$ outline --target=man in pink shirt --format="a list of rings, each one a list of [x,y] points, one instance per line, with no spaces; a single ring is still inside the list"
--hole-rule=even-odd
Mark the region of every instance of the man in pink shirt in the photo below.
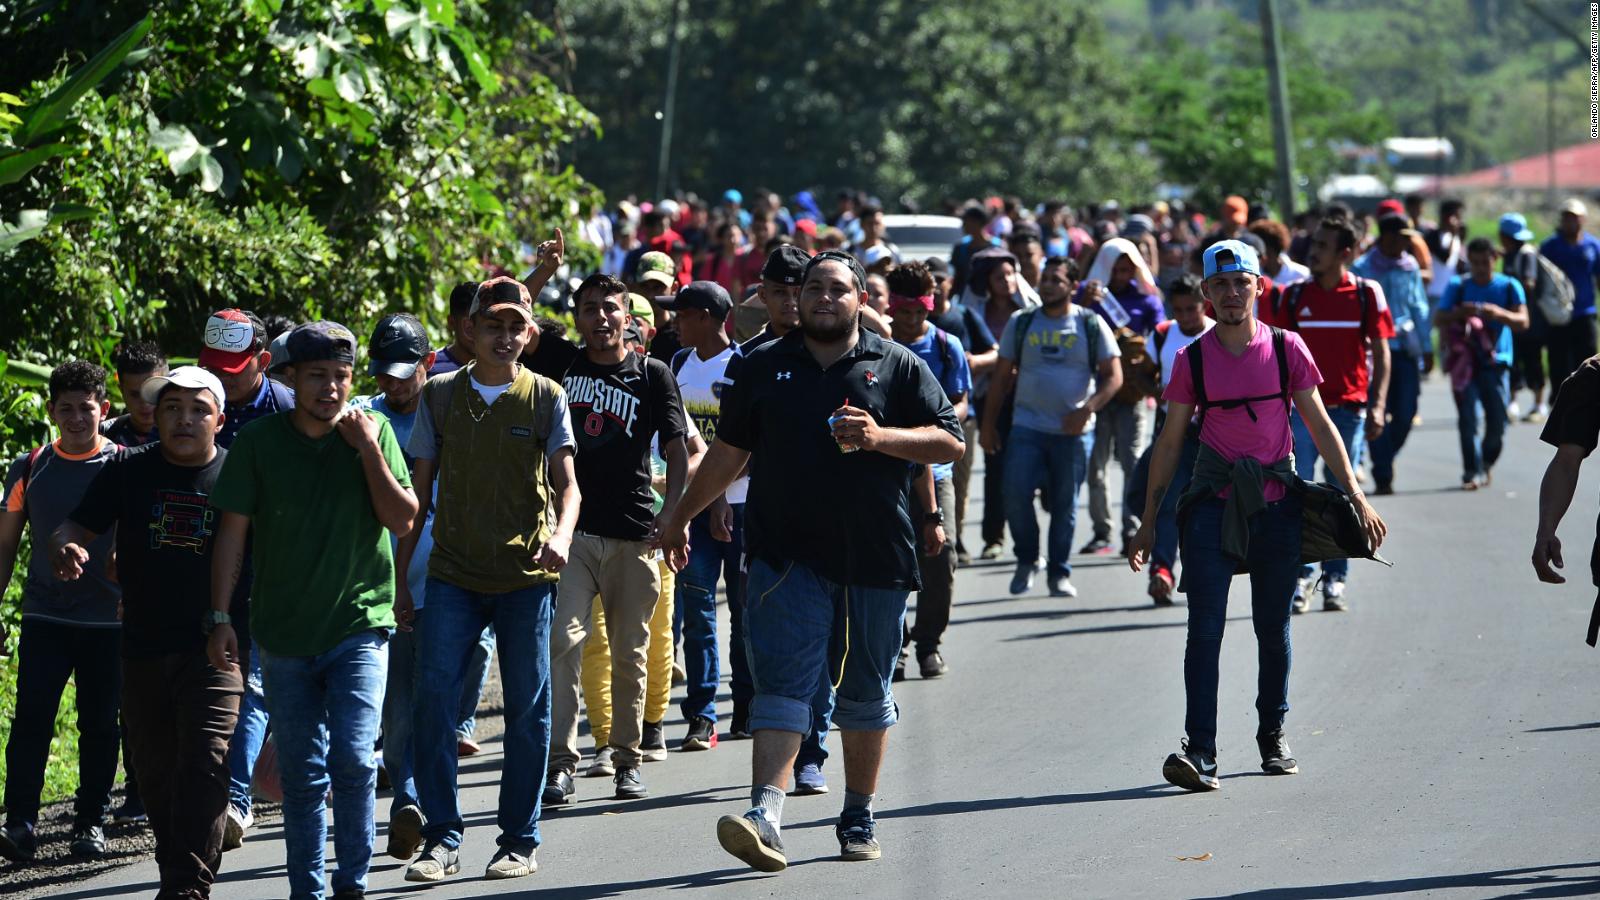
[[[1262,770],[1271,776],[1299,772],[1284,738],[1290,658],[1289,619],[1301,556],[1301,504],[1291,460],[1294,445],[1289,416],[1291,398],[1320,453],[1341,484],[1356,484],[1349,459],[1317,392],[1322,377],[1299,335],[1258,323],[1253,310],[1263,283],[1255,250],[1237,240],[1223,240],[1204,251],[1202,292],[1215,308],[1217,324],[1210,332],[1178,353],[1164,398],[1169,410],[1153,454],[1145,517],[1130,546],[1130,565],[1136,573],[1146,561],[1154,541],[1154,522],[1177,465],[1187,424],[1198,414],[1200,449],[1193,478],[1178,507],[1182,540],[1183,585],[1190,608],[1184,670],[1187,704],[1184,749],[1167,757],[1162,773],[1169,782],[1191,791],[1217,790],[1216,731],[1219,656],[1231,579],[1243,569],[1251,575],[1253,621],[1259,649],[1258,733]],[[1375,551],[1387,528],[1358,490],[1352,500]]]

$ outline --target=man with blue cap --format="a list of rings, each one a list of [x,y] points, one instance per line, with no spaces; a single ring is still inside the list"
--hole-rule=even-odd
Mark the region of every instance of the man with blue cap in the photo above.
[[[1502,273],[1520,283],[1528,300],[1529,327],[1523,331],[1513,333],[1513,363],[1511,389],[1513,399],[1520,388],[1526,388],[1534,398],[1522,420],[1532,423],[1542,422],[1549,412],[1545,396],[1547,381],[1545,369],[1545,350],[1550,326],[1536,301],[1540,278],[1539,248],[1532,242],[1535,236],[1522,213],[1508,212],[1499,219],[1498,238],[1502,253]]]
[[[1342,484],[1356,485],[1351,462],[1319,396],[1320,372],[1300,336],[1259,322],[1254,311],[1263,283],[1256,251],[1238,240],[1222,240],[1204,251],[1202,293],[1215,309],[1217,325],[1203,337],[1178,352],[1164,397],[1169,411],[1154,449],[1145,514],[1130,546],[1130,567],[1137,572],[1150,556],[1157,514],[1174,474],[1188,426],[1198,429],[1200,446],[1193,477],[1179,504],[1184,591],[1190,608],[1184,674],[1187,697],[1186,741],[1162,766],[1167,781],[1192,792],[1220,789],[1216,741],[1219,659],[1229,589],[1233,576],[1242,570],[1250,572],[1253,622],[1259,648],[1258,743],[1263,771],[1272,776],[1299,772],[1284,738],[1290,656],[1289,624],[1301,553],[1301,506],[1292,459],[1294,444],[1289,415],[1291,401],[1305,422],[1316,446]],[[1355,511],[1374,551],[1387,532],[1383,522],[1358,489],[1351,494]]]

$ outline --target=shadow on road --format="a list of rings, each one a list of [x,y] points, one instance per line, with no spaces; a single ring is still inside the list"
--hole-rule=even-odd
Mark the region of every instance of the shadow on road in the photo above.
[[[740,867],[697,873],[675,875],[646,880],[575,886],[563,888],[540,887],[512,893],[498,893],[494,895],[506,898],[539,898],[543,900],[593,900],[623,896],[635,893],[708,887],[769,878],[748,868]],[[367,897],[401,897],[430,889],[433,885],[417,884],[386,889],[368,890]]]
[[[1600,861],[1591,863],[1556,865],[1415,878],[1267,889],[1226,895],[1233,898],[1251,898],[1255,900],[1327,900],[1422,892],[1477,888],[1489,889],[1497,896],[1531,898],[1566,897],[1592,895],[1600,891],[1600,871],[1583,874],[1557,874],[1567,871],[1600,867]]]
[[[1008,642],[1036,640],[1079,635],[1123,632],[1167,628],[1187,628],[1187,621],[1169,622],[1128,623],[1080,628],[1020,635],[1004,639]],[[1227,622],[1250,621],[1251,616],[1236,616],[1227,618]]]
[[[1025,797],[991,798],[940,802],[879,810],[874,810],[874,817],[879,820],[909,817],[939,816],[1089,803],[1186,796],[1186,793],[1165,783],[1139,787],[1095,792],[1060,794]],[[837,823],[836,816],[802,823],[784,825],[786,829],[827,826],[831,827]]]
[[[1128,606],[1093,608],[1048,608],[1008,613],[1003,613],[952,620],[951,625],[991,622],[1001,622],[1034,619],[1043,619],[1050,620],[1082,615],[1109,613],[1132,612],[1155,609],[1153,605],[1148,603],[1135,606]]]
[[[1526,730],[1524,733],[1550,733],[1574,731],[1596,729],[1600,729],[1600,722],[1585,723],[1569,725],[1544,727]]]

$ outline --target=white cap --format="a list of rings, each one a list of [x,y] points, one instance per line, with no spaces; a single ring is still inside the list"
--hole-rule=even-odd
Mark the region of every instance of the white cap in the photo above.
[[[225,391],[219,379],[209,370],[196,366],[181,366],[164,375],[155,376],[146,380],[141,387],[140,394],[145,403],[156,404],[163,389],[169,385],[187,389],[208,390],[214,394],[218,410],[222,410],[225,402]]]
[[[1586,206],[1581,199],[1575,198],[1570,198],[1560,207],[1560,212],[1583,217],[1587,217],[1587,211]]]

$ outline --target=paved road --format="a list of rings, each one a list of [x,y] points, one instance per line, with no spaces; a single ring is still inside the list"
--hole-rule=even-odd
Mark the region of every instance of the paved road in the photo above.
[[[1184,608],[1150,609],[1139,580],[1110,559],[1085,560],[1074,578],[1082,594],[1072,602],[1005,594],[1010,565],[964,569],[946,651],[952,672],[940,682],[908,682],[896,690],[905,718],[895,732],[878,802],[884,858],[877,863],[838,863],[832,829],[844,780],[836,758],[827,765],[833,795],[789,800],[784,817],[792,868],[777,877],[752,874],[716,847],[714,820],[746,807],[749,743],[725,743],[710,753],[682,754],[644,769],[652,799],[625,805],[601,798],[610,782],[580,780],[580,804],[547,816],[539,874],[522,881],[491,883],[477,877],[490,856],[498,744],[464,768],[469,829],[460,878],[429,890],[402,882],[402,865],[382,857],[371,876],[369,896],[449,898],[539,891],[546,897],[699,896],[1078,897],[1359,897],[1401,895],[1558,897],[1600,893],[1600,851],[1593,842],[1600,708],[1594,687],[1600,656],[1581,642],[1592,593],[1584,569],[1600,475],[1589,474],[1564,535],[1578,582],[1558,589],[1536,585],[1527,564],[1540,475],[1548,457],[1531,426],[1514,426],[1493,490],[1469,495],[1455,489],[1459,466],[1450,400],[1435,378],[1424,400],[1425,421],[1401,459],[1401,493],[1378,503],[1390,524],[1392,570],[1357,562],[1350,591],[1353,612],[1298,617],[1288,735],[1304,774],[1275,780],[1259,775],[1253,739],[1254,644],[1246,607],[1236,604],[1223,658],[1220,752],[1224,789],[1193,797],[1163,784],[1158,767],[1181,737]],[[280,831],[271,826],[229,856],[219,898],[267,898],[286,894]],[[63,900],[154,894],[155,869],[149,862],[49,893]]]

